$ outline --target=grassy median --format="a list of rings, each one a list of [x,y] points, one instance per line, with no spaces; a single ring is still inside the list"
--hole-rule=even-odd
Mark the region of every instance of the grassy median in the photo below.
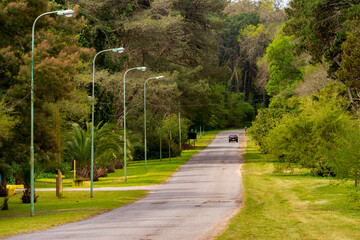
[[[243,183],[245,188],[244,205],[240,213],[232,219],[229,228],[216,239],[328,239],[360,239],[360,192],[353,186],[353,182],[339,182],[335,180],[310,176],[304,169],[296,169],[291,173],[274,173],[275,161],[260,153],[258,149],[250,140],[244,156],[245,162],[242,168]]]

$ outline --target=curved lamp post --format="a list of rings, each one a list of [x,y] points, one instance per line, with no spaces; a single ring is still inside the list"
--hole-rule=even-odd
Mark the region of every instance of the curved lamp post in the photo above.
[[[74,12],[73,10],[63,10],[61,11],[57,11],[47,12],[40,15],[36,18],[33,24],[32,29],[32,49],[31,53],[32,55],[31,61],[32,59],[31,72],[31,132],[30,161],[30,169],[31,167],[30,173],[31,201],[31,206],[30,215],[34,217],[34,90],[33,92],[34,86],[34,54],[34,40],[35,26],[38,19],[43,16],[55,13],[59,15],[64,15],[67,17],[72,17]]]
[[[156,79],[161,79],[165,77],[163,76],[159,76],[155,77],[149,78],[145,81],[144,86],[144,147],[145,163],[145,170],[147,167],[147,138],[146,134],[147,130],[146,129],[146,84],[149,80]]]
[[[95,61],[97,56],[101,53],[110,51],[120,53],[120,54],[124,52],[124,48],[120,47],[122,48],[107,49],[99,52],[94,56],[93,63],[93,72],[92,81],[93,79],[92,86],[92,128],[92,132],[91,137],[92,135],[91,144],[91,181],[90,196],[92,199],[93,195],[93,178],[94,152],[94,114],[95,98],[94,94],[95,76]]]
[[[146,71],[146,67],[134,67],[136,68],[131,68],[127,70],[124,74],[124,80],[123,78],[124,84],[123,82],[124,100],[124,160],[125,182],[127,182],[127,172],[126,153],[127,149],[126,151],[126,93],[125,95],[126,87],[125,83],[126,79],[126,75],[129,71],[133,70]]]

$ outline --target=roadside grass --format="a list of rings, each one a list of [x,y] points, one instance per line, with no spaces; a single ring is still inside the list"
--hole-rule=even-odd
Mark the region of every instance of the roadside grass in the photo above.
[[[240,212],[232,220],[227,230],[216,239],[330,239],[360,239],[360,191],[353,187],[353,182],[342,182],[329,178],[312,177],[301,169],[296,169],[291,173],[274,173],[275,161],[266,155],[261,154],[253,142],[249,140],[244,156],[245,162],[242,168],[243,183],[245,188],[244,205]]]
[[[0,211],[0,238],[18,234],[47,229],[55,226],[67,223],[79,221],[101,213],[103,213],[122,206],[126,204],[131,203],[145,196],[147,191],[118,191],[94,192],[94,198],[90,198],[88,191],[84,192],[64,192],[64,197],[60,199],[56,198],[55,192],[35,192],[39,196],[38,200],[35,204],[35,216],[30,218],[30,204],[22,204],[20,198],[22,194],[19,193],[9,198],[9,210],[4,211]],[[0,198],[0,205],[3,201],[3,198]]]
[[[189,150],[184,150],[180,156],[172,158],[170,162],[168,158],[163,158],[162,160],[156,159],[147,160],[147,169],[145,169],[144,161],[129,161],[127,168],[127,182],[124,181],[124,169],[116,169],[114,173],[107,174],[107,177],[99,178],[99,181],[94,182],[94,187],[115,187],[138,186],[157,184],[163,183],[165,181],[177,170],[194,155],[201,150],[207,147],[211,142],[215,138],[216,134],[225,130],[218,130],[214,131],[207,131],[202,138],[198,138],[196,144],[196,148]],[[56,178],[44,178],[42,179],[37,179],[35,183],[35,188],[55,188]],[[63,188],[88,188],[90,187],[73,187],[72,185],[73,179],[63,179]]]

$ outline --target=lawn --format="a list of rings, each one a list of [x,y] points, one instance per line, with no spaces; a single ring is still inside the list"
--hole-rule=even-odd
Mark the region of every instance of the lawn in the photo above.
[[[245,156],[245,163],[242,168],[243,183],[245,188],[244,205],[240,213],[232,219],[228,229],[216,239],[325,239],[360,239],[360,190],[356,190],[352,182],[339,182],[334,179],[314,177],[310,176],[304,169],[296,169],[291,173],[274,173],[276,162],[260,152],[253,142],[249,141]]]
[[[60,199],[55,197],[55,192],[35,192],[39,197],[37,203],[35,203],[35,216],[30,218],[30,204],[22,204],[20,198],[21,194],[17,194],[11,197],[9,201],[9,210],[5,211],[0,211],[0,238],[27,232],[42,230],[59,225],[82,220],[90,217],[122,206],[135,201],[140,198],[144,197],[147,193],[146,191],[125,191],[103,192],[96,192],[95,197],[90,199],[88,191],[84,192],[64,192],[64,197]],[[0,198],[0,204],[3,204],[3,198]]]
[[[208,131],[202,138],[198,138],[196,144],[196,148],[190,150],[186,150],[182,152],[181,156],[172,158],[170,162],[168,158],[163,158],[161,162],[159,159],[147,160],[147,170],[144,166],[144,161],[132,161],[128,162],[127,173],[127,182],[124,181],[124,169],[116,169],[115,173],[110,173],[107,177],[99,178],[99,181],[94,182],[94,187],[114,187],[137,186],[149,185],[162,183],[168,179],[177,169],[199,151],[207,147],[210,143],[221,130],[216,131]],[[37,179],[35,183],[35,188],[55,188],[55,178],[45,178],[41,179]],[[72,188],[73,179],[64,179],[63,184],[63,188]],[[83,188],[89,188],[88,186]]]

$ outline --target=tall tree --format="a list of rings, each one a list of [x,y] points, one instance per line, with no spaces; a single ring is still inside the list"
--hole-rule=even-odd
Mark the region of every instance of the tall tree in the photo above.
[[[268,67],[270,75],[270,79],[265,87],[268,93],[274,95],[279,93],[286,88],[303,79],[301,71],[294,65],[295,58],[292,51],[293,47],[292,42],[292,37],[287,37],[279,34],[277,38],[271,43],[267,49],[267,59],[269,63]]]
[[[35,33],[34,69],[35,97],[34,123],[35,131],[35,152],[38,160],[55,159],[55,155],[60,151],[55,125],[61,123],[61,118],[53,118],[57,110],[53,106],[62,101],[67,100],[77,101],[75,92],[74,75],[85,68],[93,54],[92,50],[78,46],[79,35],[86,21],[82,18],[66,18],[55,14],[42,17],[37,23]],[[36,17],[45,12],[58,9],[56,5],[52,6],[46,0],[34,1],[27,1],[1,2],[0,21],[2,38],[0,42],[0,62],[4,67],[0,73],[4,76],[0,85],[0,93],[7,104],[19,103],[14,109],[20,121],[14,129],[14,138],[4,143],[0,156],[8,161],[26,162],[29,158],[30,128],[30,98],[25,98],[30,90],[31,48],[31,31],[33,23]],[[75,8],[75,14],[80,10]]]

